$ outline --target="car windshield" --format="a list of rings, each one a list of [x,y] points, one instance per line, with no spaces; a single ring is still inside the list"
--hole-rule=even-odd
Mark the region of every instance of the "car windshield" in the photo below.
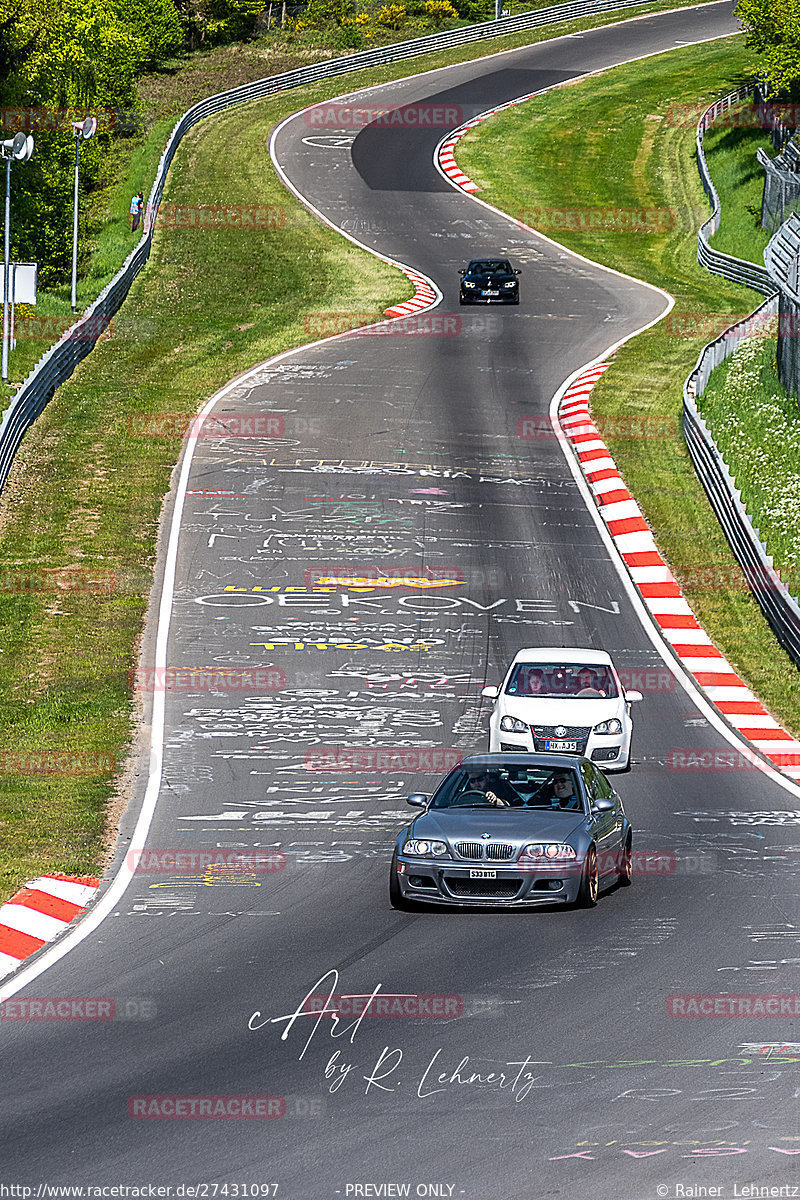
[[[430,808],[435,809],[474,808],[499,810],[505,808],[528,808],[552,811],[566,810],[583,811],[577,772],[573,769],[543,765],[483,766],[479,764],[466,764],[455,769],[443,782],[434,794]]]
[[[513,273],[510,265],[507,260],[481,260],[471,262],[468,269],[468,273],[481,275],[503,273],[509,274]]]
[[[619,694],[613,675],[608,666],[602,664],[518,663],[514,668],[505,689],[506,694],[514,696],[537,696],[545,698],[616,698]]]

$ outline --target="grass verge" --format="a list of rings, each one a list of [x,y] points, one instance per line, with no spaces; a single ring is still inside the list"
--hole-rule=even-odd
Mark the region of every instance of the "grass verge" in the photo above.
[[[704,343],[736,317],[755,308],[758,296],[708,273],[696,263],[696,231],[709,212],[694,161],[694,128],[668,120],[671,107],[707,103],[742,82],[748,62],[743,40],[736,38],[653,57],[555,91],[497,116],[465,136],[459,144],[459,166],[482,187],[481,197],[514,216],[537,213],[544,233],[595,260],[658,285],[676,296],[675,309],[666,320],[624,346],[592,394],[593,414],[630,489],[639,502],[662,551],[709,635],[777,718],[800,735],[800,698],[795,665],[779,646],[749,590],[694,471],[681,434],[682,385]],[[590,213],[602,209],[666,210],[671,216],[671,228],[638,233],[595,225],[591,230],[554,228],[552,215],[568,209]],[[661,433],[650,437],[620,436],[620,430],[643,428]],[[733,197],[723,194],[723,220]]]
[[[737,114],[747,115],[752,112],[752,102],[736,108],[710,127],[703,139],[707,162],[719,196],[724,197],[720,227],[711,240],[713,248],[763,266],[763,253],[771,234],[761,227],[761,206],[764,182],[764,171],[756,158],[757,149],[765,149],[771,156],[774,152],[770,138],[766,131],[760,128],[737,124]]]

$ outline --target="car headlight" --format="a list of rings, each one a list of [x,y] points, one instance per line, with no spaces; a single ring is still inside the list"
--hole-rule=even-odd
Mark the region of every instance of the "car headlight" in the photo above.
[[[503,287],[509,289],[513,288],[517,286],[516,281],[511,281],[503,284]]]
[[[616,735],[622,733],[622,725],[619,719],[613,718],[608,720],[601,722],[594,727],[594,733],[599,734]]]
[[[505,732],[522,733],[529,733],[529,727],[526,723],[509,715],[505,715],[500,722],[500,729]]]
[[[464,280],[463,282],[463,286],[467,288],[475,288],[477,285],[473,282],[469,282],[471,281]]]
[[[439,857],[447,853],[447,847],[445,843],[437,840],[419,839],[410,839],[405,842],[403,849],[403,853],[413,856],[424,857]]]
[[[577,856],[575,849],[567,844],[559,843],[531,843],[524,847],[519,856],[519,861],[528,861],[537,859],[554,860],[574,860]]]

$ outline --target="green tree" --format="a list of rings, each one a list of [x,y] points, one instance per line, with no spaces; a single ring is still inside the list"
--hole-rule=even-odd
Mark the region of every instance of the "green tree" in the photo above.
[[[736,12],[747,33],[747,43],[756,53],[757,57],[753,64],[755,70],[766,82],[771,94],[789,91],[800,84],[800,0],[739,0]]]
[[[148,57],[148,49],[144,38],[134,34],[128,24],[120,19],[105,0],[61,0],[59,7],[51,12],[44,31],[19,72],[34,98],[59,105],[88,107],[96,105],[131,104],[135,98],[135,81]]]
[[[0,0],[0,93],[5,101],[15,100],[14,87],[8,88],[15,75],[36,49],[46,31],[50,19],[55,7],[55,0]]]
[[[173,0],[112,0],[116,16],[135,36],[143,41],[146,47],[146,56],[142,65],[147,68],[157,67],[172,57],[182,48],[184,37],[180,14]]]
[[[255,34],[257,17],[267,6],[265,0],[176,0],[186,25],[190,45],[246,40]]]
[[[32,129],[37,144],[31,161],[13,171],[11,234],[12,256],[21,261],[38,260],[41,285],[48,288],[67,277],[71,258],[72,176],[75,143],[68,119],[96,111],[102,131],[82,148],[80,185],[84,194],[97,186],[110,137],[103,109],[132,107],[136,98],[135,80],[150,52],[145,39],[136,35],[107,0],[0,0],[0,29],[7,9],[16,8],[20,22],[4,48],[10,55],[8,77],[0,82],[3,101],[12,108],[27,109],[34,119],[25,127]]]

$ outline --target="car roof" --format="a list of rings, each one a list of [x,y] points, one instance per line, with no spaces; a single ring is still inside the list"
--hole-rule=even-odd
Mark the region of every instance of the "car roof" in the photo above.
[[[534,663],[552,663],[561,662],[565,664],[576,663],[584,664],[593,663],[607,665],[612,665],[611,657],[606,651],[594,649],[567,647],[536,647],[519,650],[512,663],[512,666],[519,662]]]
[[[489,262],[510,262],[510,261],[507,255],[501,253],[496,255],[488,255],[470,259],[468,265],[471,266],[477,264]]]
[[[557,768],[568,768],[574,770],[581,763],[590,762],[585,757],[574,755],[551,753],[498,752],[466,757],[461,760],[453,770],[460,767],[481,765],[491,768],[497,768],[512,765],[528,766],[533,765]]]

